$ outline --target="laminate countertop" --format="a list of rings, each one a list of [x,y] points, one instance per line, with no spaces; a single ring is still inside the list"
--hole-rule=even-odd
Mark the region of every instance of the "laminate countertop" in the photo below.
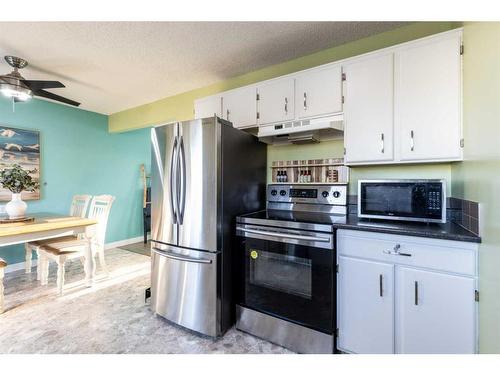
[[[459,225],[453,222],[441,223],[424,223],[397,221],[391,221],[367,219],[361,219],[354,215],[347,215],[345,222],[341,221],[333,224],[336,229],[343,229],[369,231],[374,232],[412,236],[441,239],[459,241],[481,243],[481,237],[465,229]]]

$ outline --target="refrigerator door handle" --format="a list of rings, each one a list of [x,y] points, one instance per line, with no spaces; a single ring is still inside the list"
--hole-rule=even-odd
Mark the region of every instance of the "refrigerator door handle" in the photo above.
[[[188,256],[177,254],[173,252],[163,250],[153,247],[152,250],[159,255],[170,259],[188,262],[193,263],[207,264],[211,264],[212,260],[208,259],[198,258],[193,258]]]
[[[185,158],[184,143],[183,138],[181,135],[179,145],[179,150],[178,154],[180,170],[180,177],[179,181],[180,185],[180,191],[178,208],[179,212],[179,222],[182,226],[183,222],[185,209],[186,189],[187,178],[186,175],[186,163]]]
[[[177,190],[177,168],[178,146],[178,137],[176,136],[173,143],[171,160],[170,171],[170,199],[171,211],[174,224],[177,224],[178,211]]]

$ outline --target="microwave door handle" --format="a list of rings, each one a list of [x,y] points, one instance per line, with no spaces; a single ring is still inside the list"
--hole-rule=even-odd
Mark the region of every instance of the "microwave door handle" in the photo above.
[[[292,234],[278,233],[274,232],[270,232],[261,230],[251,229],[241,227],[237,227],[237,230],[241,230],[240,231],[249,233],[265,235],[275,237],[291,239],[304,240],[322,242],[329,242],[330,240],[329,238],[317,237]]]
[[[211,264],[212,260],[208,259],[198,258],[194,258],[187,256],[179,254],[174,253],[169,251],[165,251],[154,247],[151,249],[157,254],[161,256],[163,256],[170,259],[188,262],[193,263],[207,264]]]

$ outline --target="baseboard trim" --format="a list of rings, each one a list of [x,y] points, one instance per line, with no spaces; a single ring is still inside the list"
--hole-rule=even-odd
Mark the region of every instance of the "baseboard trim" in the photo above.
[[[139,236],[137,237],[131,238],[123,240],[106,243],[104,247],[106,249],[105,250],[118,247],[127,245],[139,242],[142,242],[144,238],[143,236]],[[148,238],[149,240],[149,235]]]
[[[123,240],[111,242],[105,244],[105,250],[118,247],[127,245],[143,241],[143,236],[136,237]],[[11,264],[4,269],[5,274],[13,272],[25,269],[25,262],[21,262],[17,263]],[[37,260],[33,258],[32,263],[32,267],[37,266]],[[148,237],[149,240],[149,234]]]

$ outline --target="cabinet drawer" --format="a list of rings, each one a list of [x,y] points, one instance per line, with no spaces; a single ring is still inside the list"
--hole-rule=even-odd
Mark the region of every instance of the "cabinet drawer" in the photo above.
[[[337,230],[337,248],[340,255],[371,259],[391,263],[425,268],[467,275],[476,276],[476,263],[477,245],[455,241],[443,240],[366,232],[362,231]]]

